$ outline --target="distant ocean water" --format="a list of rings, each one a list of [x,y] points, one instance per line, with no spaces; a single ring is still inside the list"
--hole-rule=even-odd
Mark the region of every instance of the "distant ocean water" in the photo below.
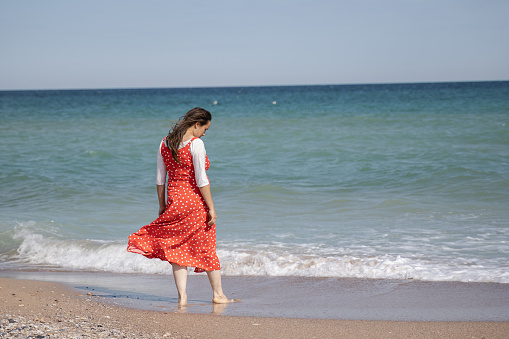
[[[351,277],[364,278],[494,282],[509,283],[509,82],[407,84],[164,89],[36,91],[0,91],[0,270],[79,270],[133,273],[171,274],[167,263],[126,252],[127,236],[155,219],[158,209],[155,187],[156,151],[172,122],[197,105],[213,112],[212,126],[203,139],[212,165],[208,172],[218,216],[218,252],[224,275]]]

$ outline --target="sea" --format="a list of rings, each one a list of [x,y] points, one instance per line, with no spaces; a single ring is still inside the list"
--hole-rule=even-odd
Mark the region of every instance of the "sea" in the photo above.
[[[208,173],[217,214],[217,251],[224,276],[288,277],[312,277],[509,283],[509,81],[481,82],[193,88],[0,91],[0,271],[94,272],[130,274],[172,275],[169,263],[126,252],[128,236],[157,217],[156,156],[159,145],[173,123],[193,107],[203,107],[213,114],[212,124],[203,139],[211,165]]]

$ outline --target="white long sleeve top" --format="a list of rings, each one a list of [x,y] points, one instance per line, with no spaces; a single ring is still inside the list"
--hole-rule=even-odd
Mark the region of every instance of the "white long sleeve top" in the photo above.
[[[209,184],[208,178],[206,174],[205,165],[205,160],[206,152],[205,147],[203,142],[200,138],[196,138],[191,142],[192,139],[189,140],[180,144],[179,149],[183,148],[191,141],[190,150],[192,156],[196,182],[198,187],[203,187]],[[162,146],[167,147],[164,144],[164,139],[163,139],[158,150],[157,159],[157,164],[156,185],[165,185],[166,183],[167,169],[162,156],[161,151]]]

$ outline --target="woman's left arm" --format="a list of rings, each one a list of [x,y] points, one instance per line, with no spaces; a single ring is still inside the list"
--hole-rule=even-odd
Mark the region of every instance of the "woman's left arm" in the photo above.
[[[159,204],[159,216],[164,213],[164,212],[166,208],[166,200],[165,193],[166,189],[165,185],[157,185],[157,192]]]
[[[164,138],[159,147],[157,157],[157,165],[156,180],[157,192],[159,204],[159,216],[165,212],[166,206],[166,185],[165,187],[166,182],[167,170],[161,153],[161,149],[164,144]]]

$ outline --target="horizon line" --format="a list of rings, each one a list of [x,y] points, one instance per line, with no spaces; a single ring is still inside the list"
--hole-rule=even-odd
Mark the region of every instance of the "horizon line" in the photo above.
[[[56,88],[38,89],[34,88],[30,89],[0,89],[0,92],[11,92],[34,91],[76,91],[99,90],[133,90],[168,89],[195,89],[218,88],[252,88],[275,87],[294,87],[317,86],[360,86],[383,85],[399,85],[422,84],[436,84],[459,83],[477,83],[500,82],[508,82],[509,79],[505,80],[481,80],[439,81],[427,81],[405,82],[382,82],[360,83],[342,83],[306,84],[294,84],[292,85],[288,84],[266,85],[237,85],[215,86],[189,86],[175,87],[171,86],[167,87],[153,87],[149,86],[145,87],[112,87],[108,88],[104,87],[64,88]]]

